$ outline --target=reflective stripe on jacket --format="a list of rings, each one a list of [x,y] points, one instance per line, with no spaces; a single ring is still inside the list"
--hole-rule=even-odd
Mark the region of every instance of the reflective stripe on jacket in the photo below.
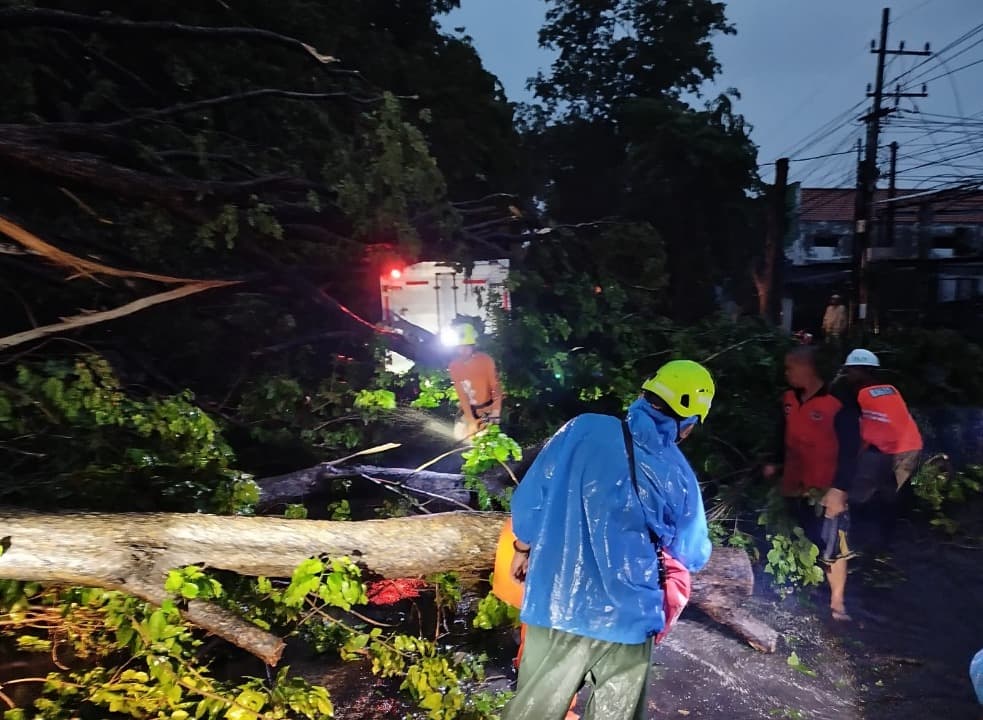
[[[901,394],[893,385],[871,385],[860,390],[858,398],[861,414],[860,426],[862,440],[866,445],[875,447],[881,452],[887,454],[896,454],[923,449],[923,442],[920,432]]]

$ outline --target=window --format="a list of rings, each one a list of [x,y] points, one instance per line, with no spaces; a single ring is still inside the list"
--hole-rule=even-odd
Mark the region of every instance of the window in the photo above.
[[[835,234],[819,234],[813,237],[813,241],[812,243],[814,247],[831,247],[835,248],[839,246],[841,237],[841,235]]]

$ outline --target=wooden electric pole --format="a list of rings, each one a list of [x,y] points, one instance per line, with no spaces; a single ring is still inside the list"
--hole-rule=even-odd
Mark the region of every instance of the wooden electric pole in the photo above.
[[[897,195],[896,188],[897,158],[898,144],[895,140],[890,143],[890,156],[888,198],[889,201],[893,201]],[[885,244],[890,247],[896,248],[895,225],[896,211],[894,202],[889,202],[888,201],[886,213]]]
[[[773,254],[771,262],[771,288],[769,298],[769,315],[773,322],[781,324],[781,316],[782,300],[784,293],[785,237],[787,232],[786,213],[786,203],[789,162],[789,158],[780,158],[776,163],[776,171],[772,211],[775,233],[774,244],[771,249]]]
[[[924,86],[921,93],[901,93],[900,85],[890,96],[895,99],[895,107],[883,108],[886,59],[888,55],[909,55],[926,56],[931,54],[927,43],[924,51],[907,51],[902,42],[897,50],[888,50],[887,45],[890,20],[890,8],[883,8],[879,47],[872,43],[871,52],[877,55],[877,72],[873,90],[868,86],[868,97],[873,98],[870,112],[861,118],[867,126],[864,158],[858,170],[858,196],[855,209],[852,255],[853,261],[853,283],[855,315],[853,319],[866,327],[868,323],[869,283],[869,259],[870,233],[873,216],[873,204],[878,177],[877,158],[881,119],[896,110],[898,101],[904,97],[926,97]]]
[[[767,194],[766,225],[763,256],[759,265],[753,268],[753,279],[757,290],[760,316],[780,325],[783,289],[784,243],[786,231],[786,198],[789,163],[789,158],[780,158],[776,163],[775,182]]]

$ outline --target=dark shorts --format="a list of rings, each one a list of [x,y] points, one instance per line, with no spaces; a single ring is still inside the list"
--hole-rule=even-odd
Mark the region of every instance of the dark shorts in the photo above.
[[[859,504],[867,502],[876,496],[883,502],[891,504],[900,488],[910,479],[917,469],[921,454],[919,450],[891,455],[882,453],[874,449],[866,449],[858,459],[856,473],[850,493],[850,503]]]

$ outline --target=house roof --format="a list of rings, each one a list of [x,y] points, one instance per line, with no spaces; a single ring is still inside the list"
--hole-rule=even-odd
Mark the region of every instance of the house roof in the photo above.
[[[915,224],[918,217],[918,204],[927,200],[932,201],[934,222],[938,224],[983,224],[983,192],[938,193],[934,200],[922,190],[912,189],[897,189],[895,222],[899,224]],[[799,200],[799,220],[806,222],[852,222],[854,218],[856,188],[801,188]],[[887,190],[876,191],[874,201],[875,213],[881,215],[888,206]],[[918,196],[908,201],[902,200],[907,196]]]

